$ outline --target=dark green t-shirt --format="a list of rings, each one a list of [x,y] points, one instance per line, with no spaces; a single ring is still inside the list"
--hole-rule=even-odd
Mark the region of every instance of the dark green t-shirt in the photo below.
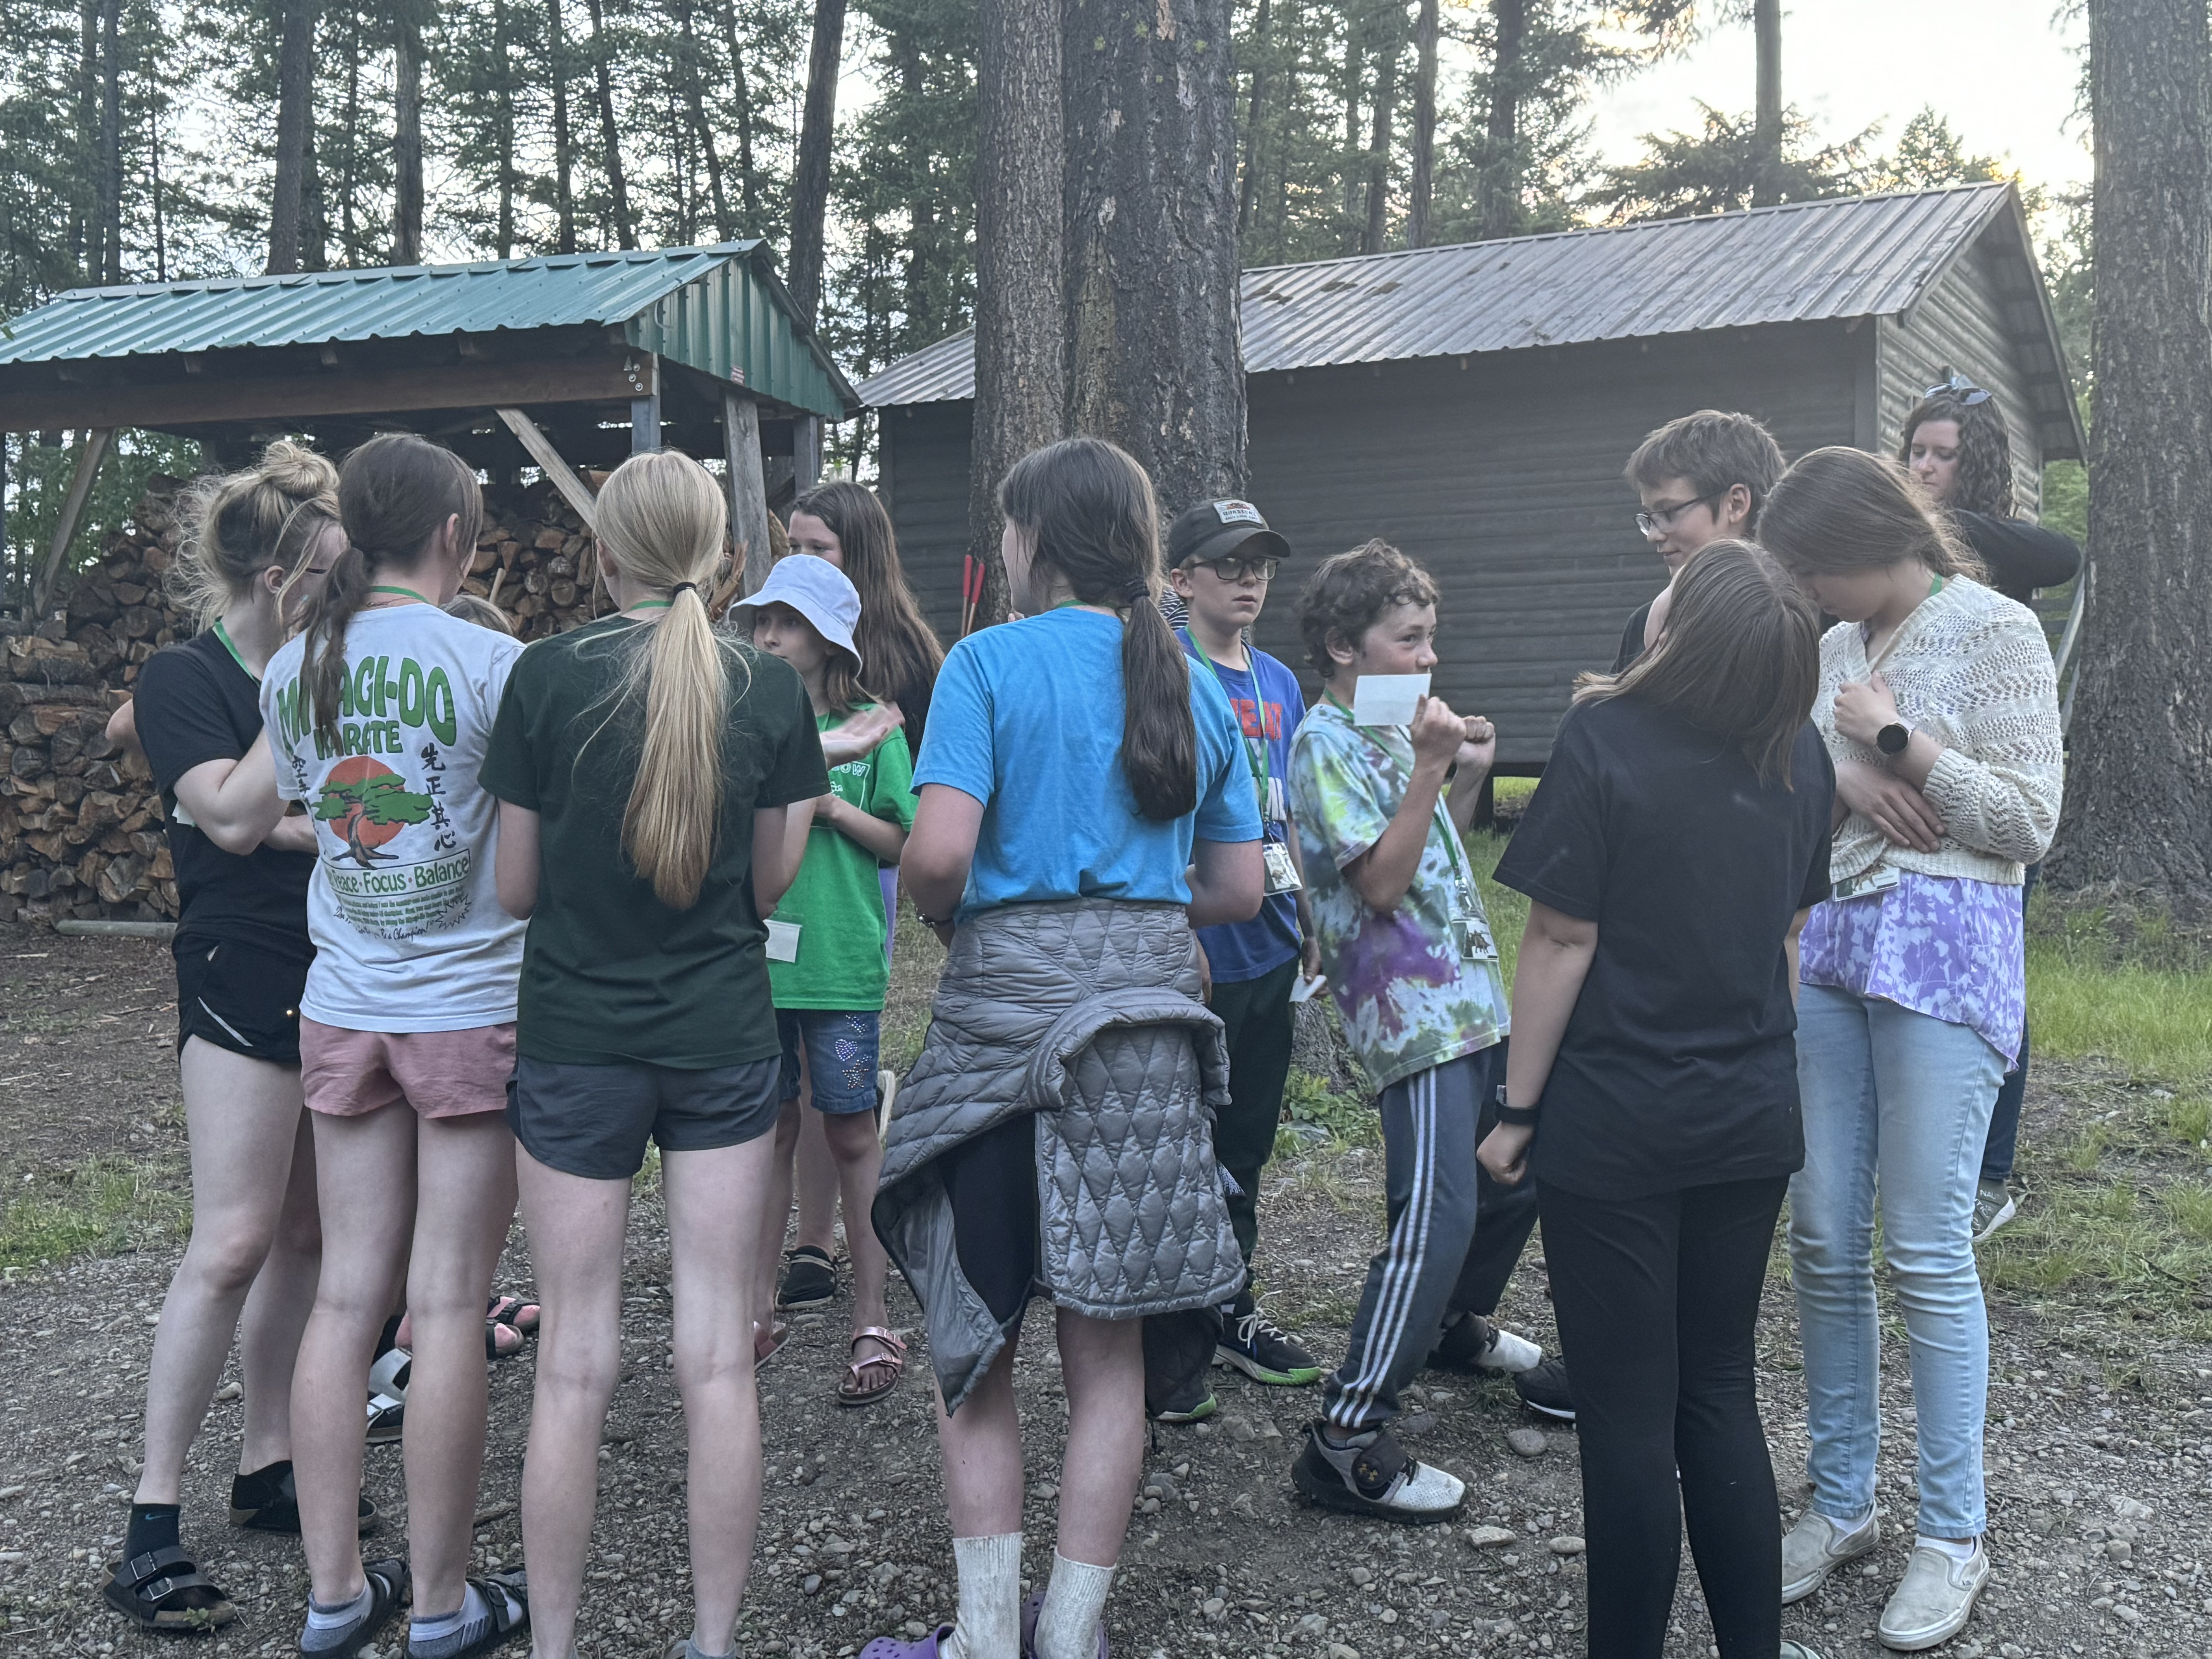
[[[680,912],[663,904],[621,848],[621,825],[636,772],[643,698],[620,699],[619,688],[640,629],[651,625],[617,617],[532,644],[514,664],[480,777],[493,795],[540,814],[541,875],[520,976],[518,1051],[537,1060],[573,1064],[647,1062],[690,1071],[763,1060],[780,1053],[751,874],[753,812],[824,794],[830,784],[812,714],[801,679],[785,662],[725,640],[732,703],[724,745],[723,813],[710,866],[696,903]]]

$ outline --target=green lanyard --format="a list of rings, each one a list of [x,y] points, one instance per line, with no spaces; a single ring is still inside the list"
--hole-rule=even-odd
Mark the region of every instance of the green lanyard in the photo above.
[[[376,585],[368,589],[369,592],[400,596],[428,605],[434,605],[434,602],[414,590],[404,586],[390,585]]]
[[[1445,811],[1443,792],[1440,790],[1433,808],[1434,821],[1442,832],[1449,862],[1466,913],[1470,915],[1479,914],[1476,892],[1468,871],[1463,863],[1459,837]],[[1324,688],[1324,698],[1344,714],[1349,721],[1352,712],[1333,690]]]
[[[213,623],[212,631],[242,671],[258,684],[263,678],[250,666],[226,629],[219,617]]]
[[[1264,818],[1269,800],[1272,781],[1271,769],[1264,736],[1258,741],[1244,736],[1244,744]],[[1212,672],[1226,694],[1227,687],[1219,665],[1213,661],[1193,630],[1187,633],[1194,651]],[[1248,670],[1248,677],[1252,679],[1255,708],[1264,734],[1265,726],[1265,704],[1260,695],[1256,674]]]

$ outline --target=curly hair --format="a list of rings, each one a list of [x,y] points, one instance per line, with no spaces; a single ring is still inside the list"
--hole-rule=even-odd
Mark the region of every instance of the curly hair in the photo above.
[[[1297,621],[1310,666],[1326,681],[1333,677],[1338,667],[1328,649],[1332,637],[1353,646],[1395,605],[1428,605],[1436,604],[1439,593],[1432,579],[1416,561],[1386,542],[1375,538],[1359,547],[1326,559],[1307,580],[1298,599]]]
[[[2008,428],[1993,396],[1971,404],[1961,404],[1957,394],[1946,388],[1926,398],[1910,412],[1904,422],[1897,459],[1908,465],[1916,430],[1927,422],[1954,422],[1960,431],[1960,454],[1953,495],[1943,507],[2006,519],[2016,517],[2016,495]]]

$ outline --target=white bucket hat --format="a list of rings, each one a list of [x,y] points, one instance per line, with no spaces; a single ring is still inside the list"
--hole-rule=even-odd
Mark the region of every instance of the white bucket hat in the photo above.
[[[853,638],[861,608],[857,590],[841,569],[817,556],[793,553],[776,562],[762,587],[733,608],[742,614],[739,624],[750,631],[757,608],[772,603],[784,604],[804,617],[828,642],[846,651],[858,665],[860,659]]]

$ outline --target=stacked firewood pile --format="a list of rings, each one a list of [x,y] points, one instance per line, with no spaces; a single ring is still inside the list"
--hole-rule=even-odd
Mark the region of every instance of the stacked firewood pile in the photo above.
[[[174,920],[178,901],[161,800],[142,756],[104,734],[111,712],[128,699],[141,665],[162,646],[191,635],[191,623],[170,604],[164,581],[180,553],[179,480],[156,477],[128,526],[109,532],[100,560],[78,574],[67,596],[65,617],[0,637],[0,921],[88,918]],[[547,483],[523,489],[488,489],[485,520],[465,588],[496,604],[520,637],[528,641],[573,628],[612,608],[602,586],[595,594],[595,552],[580,515]]]

